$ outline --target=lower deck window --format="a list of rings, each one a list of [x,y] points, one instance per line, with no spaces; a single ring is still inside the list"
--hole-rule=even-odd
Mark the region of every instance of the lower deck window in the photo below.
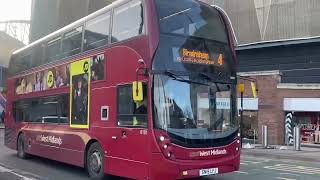
[[[68,117],[68,96],[66,95],[60,95],[58,96],[44,97],[28,99],[19,100],[14,102],[13,113],[14,111],[14,117],[17,122],[24,122],[47,123],[67,123],[69,122]]]

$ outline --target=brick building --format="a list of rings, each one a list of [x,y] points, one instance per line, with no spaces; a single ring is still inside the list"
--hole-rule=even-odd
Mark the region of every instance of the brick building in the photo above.
[[[203,0],[204,2],[217,5],[224,9],[230,17],[239,45],[237,52],[239,60],[239,75],[257,80],[259,89],[258,98],[253,98],[251,91],[250,82],[245,81],[246,87],[246,92],[244,102],[244,125],[245,137],[251,139],[256,136],[261,143],[261,129],[262,125],[268,125],[269,129],[269,140],[270,144],[283,144],[292,142],[292,130],[294,126],[298,126],[302,128],[302,139],[304,143],[309,143],[314,144],[315,139],[314,134],[319,133],[320,99],[320,25],[320,0],[208,0]],[[257,136],[253,133],[258,130]]]
[[[252,95],[251,89],[249,81],[244,81],[246,89],[244,96],[244,102],[251,103],[250,107],[257,107],[254,109],[249,109],[245,107],[244,120],[246,130],[255,129],[258,131],[258,138],[261,143],[261,138],[259,138],[260,132],[262,125],[267,125],[269,128],[269,140],[270,144],[284,144],[291,141],[290,132],[294,126],[300,126],[302,129],[302,142],[314,144],[315,142],[314,134],[320,123],[320,42],[320,38],[311,38],[277,41],[265,42],[239,46],[237,52],[240,63],[240,71],[239,75],[243,77],[249,77],[257,80],[258,88],[258,97],[255,101],[251,101]],[[291,122],[286,122],[288,118]]]

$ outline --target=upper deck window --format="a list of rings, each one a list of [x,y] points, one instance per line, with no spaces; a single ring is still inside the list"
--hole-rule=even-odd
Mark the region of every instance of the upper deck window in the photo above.
[[[30,68],[31,66],[31,56],[29,52],[28,54],[24,55],[18,55],[12,56],[11,60],[10,65],[9,71],[10,75],[13,75],[26,70]]]
[[[128,39],[132,37],[134,37],[144,33],[143,9],[142,2],[139,0],[134,0],[117,8],[115,8],[114,13],[113,21],[112,36],[112,42],[116,42]]]
[[[82,34],[83,28],[84,27],[80,26],[66,33],[65,32],[63,43],[63,57],[66,57],[71,56],[77,54],[81,52]]]
[[[87,22],[85,27],[84,42],[84,51],[93,49],[106,45],[108,42],[110,26],[110,14],[108,11],[108,13],[101,15]]]
[[[222,72],[219,76],[223,74],[223,81],[229,81],[230,72],[234,77],[236,70],[235,60],[232,54],[232,47],[229,42],[228,30],[223,18],[217,9],[206,4],[195,0],[183,0],[183,4],[181,0],[155,0],[158,14],[160,33],[159,40],[159,44],[153,65],[153,70],[168,70],[189,73],[207,73],[210,77]]]
[[[163,33],[167,33],[185,36],[190,36],[207,39],[213,40],[224,43],[228,43],[228,39],[225,26],[219,12],[215,9],[209,6],[207,6],[194,0],[185,0],[183,4],[178,0],[156,0],[157,7],[158,11],[158,17],[160,24],[160,31]]]
[[[48,42],[47,47],[47,61],[50,62],[51,62],[58,59],[60,56],[61,39],[60,37],[57,38],[52,40]]]
[[[40,65],[42,64],[43,56],[43,46],[44,48],[43,44],[40,44],[36,46],[32,49],[31,58],[31,67],[35,67]]]

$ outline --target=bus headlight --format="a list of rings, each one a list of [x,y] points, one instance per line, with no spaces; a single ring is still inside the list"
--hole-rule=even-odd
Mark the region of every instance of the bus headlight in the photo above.
[[[165,139],[164,136],[160,136],[159,139],[162,143]]]
[[[169,146],[165,144],[163,147],[165,149],[169,148],[167,147]]]

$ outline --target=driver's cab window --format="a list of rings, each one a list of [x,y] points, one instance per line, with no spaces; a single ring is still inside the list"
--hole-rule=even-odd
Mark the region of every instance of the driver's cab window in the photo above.
[[[143,85],[143,100],[138,102],[133,101],[132,89],[132,85],[124,85],[118,86],[118,98],[117,113],[118,111],[117,118],[117,124],[118,126],[131,127],[147,127],[147,110],[148,108],[147,87],[145,83]]]

